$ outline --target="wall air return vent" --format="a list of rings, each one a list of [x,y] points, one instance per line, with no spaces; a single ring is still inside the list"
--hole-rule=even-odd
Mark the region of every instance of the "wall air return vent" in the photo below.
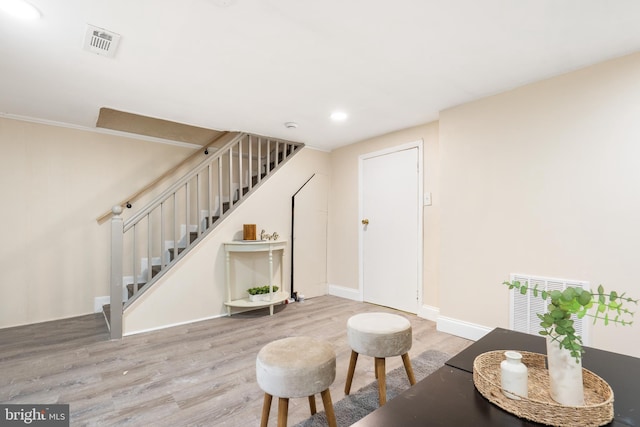
[[[536,313],[543,313],[547,312],[547,304],[539,297],[534,297],[531,291],[524,295],[514,290],[510,290],[510,329],[521,332],[537,335],[542,328],[539,326],[540,321]],[[519,274],[511,274],[510,281],[519,281],[524,284],[525,283],[531,288],[537,285],[538,290],[548,290],[546,291],[558,290],[563,291],[567,286],[580,287],[585,290],[589,290],[589,282],[541,277]],[[590,340],[588,329],[588,323],[587,316],[581,319],[579,319],[573,314],[574,326],[578,335],[582,336],[583,344],[588,345]]]
[[[114,56],[121,36],[119,34],[97,27],[91,25],[87,25],[84,43],[84,50],[100,55],[110,57]]]

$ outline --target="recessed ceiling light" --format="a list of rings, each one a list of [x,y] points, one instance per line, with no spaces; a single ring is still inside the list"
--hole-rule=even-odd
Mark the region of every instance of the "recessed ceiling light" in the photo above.
[[[335,121],[342,121],[346,120],[348,116],[345,112],[340,111],[336,111],[331,114],[330,118]]]
[[[25,1],[21,0],[0,0],[0,9],[14,17],[19,19],[28,20],[35,20],[39,18],[40,14],[39,10],[29,3]]]

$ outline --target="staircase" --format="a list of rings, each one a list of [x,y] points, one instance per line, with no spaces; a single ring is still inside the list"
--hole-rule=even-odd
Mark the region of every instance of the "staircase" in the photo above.
[[[122,338],[122,318],[129,305],[152,287],[165,273],[179,265],[181,259],[224,219],[279,168],[302,148],[304,144],[263,137],[244,133],[230,135],[230,140],[217,149],[210,147],[205,149],[206,158],[180,179],[170,186],[128,219],[123,220],[121,206],[114,207],[111,222],[111,283],[110,287],[111,303],[103,308],[113,339]],[[118,311],[113,307],[122,307]]]

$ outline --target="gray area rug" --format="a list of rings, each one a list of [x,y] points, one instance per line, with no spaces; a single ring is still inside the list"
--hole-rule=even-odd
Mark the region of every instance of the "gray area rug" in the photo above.
[[[355,392],[352,390],[350,394],[334,404],[334,409],[338,427],[346,427],[353,424],[374,410],[378,408],[378,391],[377,380]],[[435,350],[428,350],[411,360],[416,381],[419,381],[443,366],[451,356]],[[386,373],[387,402],[396,396],[410,387],[405,368],[402,366]],[[306,420],[295,425],[295,427],[327,427],[326,413],[322,411],[317,413]],[[357,363],[364,363],[362,359]]]

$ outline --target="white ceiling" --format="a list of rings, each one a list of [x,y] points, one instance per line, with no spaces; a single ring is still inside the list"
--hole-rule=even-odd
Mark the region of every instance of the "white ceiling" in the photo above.
[[[36,22],[18,21],[0,12],[0,112],[6,116],[29,117],[95,128],[100,107],[104,107],[217,130],[240,130],[298,141],[329,150],[352,142],[437,119],[439,111],[475,99],[640,50],[640,0],[152,0],[31,0],[43,16]],[[87,23],[121,34],[121,41],[114,59],[96,55],[81,49]],[[328,115],[338,108],[350,114],[346,122],[333,123]],[[283,127],[287,121],[298,122],[297,130]]]

